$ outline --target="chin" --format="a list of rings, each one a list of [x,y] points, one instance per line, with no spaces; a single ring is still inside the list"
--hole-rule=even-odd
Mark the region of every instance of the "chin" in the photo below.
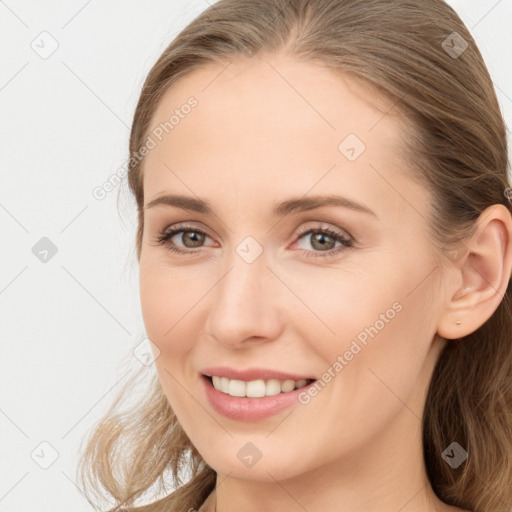
[[[272,448],[263,448],[263,442],[259,442],[255,439],[255,443],[262,447],[258,456],[255,447],[250,445],[250,441],[241,441],[234,439],[235,450],[224,443],[224,457],[222,458],[218,450],[211,454],[200,452],[208,465],[218,473],[237,479],[271,483],[295,477],[308,469],[299,467],[297,457],[288,457],[283,453],[282,444]],[[253,452],[253,461],[249,456]]]

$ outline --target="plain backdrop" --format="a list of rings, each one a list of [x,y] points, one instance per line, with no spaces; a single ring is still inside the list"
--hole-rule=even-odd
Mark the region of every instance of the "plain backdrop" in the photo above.
[[[209,4],[205,0],[185,1],[84,0],[35,2],[8,0],[0,2],[1,73],[0,78],[1,126],[0,142],[1,178],[0,216],[2,239],[0,286],[1,321],[0,396],[0,511],[5,512],[79,512],[92,510],[74,482],[79,443],[112,402],[113,395],[141,362],[145,336],[138,294],[138,268],[134,250],[136,211],[124,177],[118,206],[118,186],[99,200],[92,193],[126,162],[130,124],[146,73],[175,35]],[[454,0],[450,2],[470,29],[488,65],[507,124],[512,125],[512,0]]]

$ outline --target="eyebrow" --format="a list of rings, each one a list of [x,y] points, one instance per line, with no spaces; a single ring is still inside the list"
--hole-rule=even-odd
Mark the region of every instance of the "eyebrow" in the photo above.
[[[368,207],[344,197],[336,195],[318,195],[315,196],[292,198],[274,205],[272,212],[273,215],[278,217],[314,209],[327,206],[337,206],[368,214],[378,218],[376,214]],[[148,209],[160,205],[170,206],[207,215],[215,214],[209,202],[196,198],[180,195],[170,195],[166,194],[158,197],[148,203],[143,209]]]

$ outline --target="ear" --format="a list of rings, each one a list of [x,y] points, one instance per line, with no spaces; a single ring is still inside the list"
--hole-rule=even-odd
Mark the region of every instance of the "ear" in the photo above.
[[[505,205],[497,204],[485,209],[476,221],[474,233],[463,243],[465,251],[452,251],[446,254],[463,254],[456,262],[452,257],[449,264],[454,266],[455,278],[446,289],[446,302],[437,326],[437,334],[446,339],[456,339],[472,333],[484,324],[496,310],[502,300],[511,277],[512,261],[512,217]]]

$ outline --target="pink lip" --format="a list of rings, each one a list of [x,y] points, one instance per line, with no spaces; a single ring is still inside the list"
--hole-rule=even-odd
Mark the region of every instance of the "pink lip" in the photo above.
[[[266,418],[279,413],[291,406],[299,402],[298,395],[308,389],[314,382],[292,391],[275,395],[256,398],[244,397],[233,397],[215,389],[209,377],[203,375],[201,378],[209,403],[216,412],[234,420],[250,422]]]
[[[233,379],[245,381],[274,379],[281,380],[301,380],[316,379],[311,376],[304,376],[266,369],[260,368],[254,368],[243,370],[223,366],[221,367],[212,367],[203,369],[200,373],[204,375],[211,376],[225,377],[233,380]]]

